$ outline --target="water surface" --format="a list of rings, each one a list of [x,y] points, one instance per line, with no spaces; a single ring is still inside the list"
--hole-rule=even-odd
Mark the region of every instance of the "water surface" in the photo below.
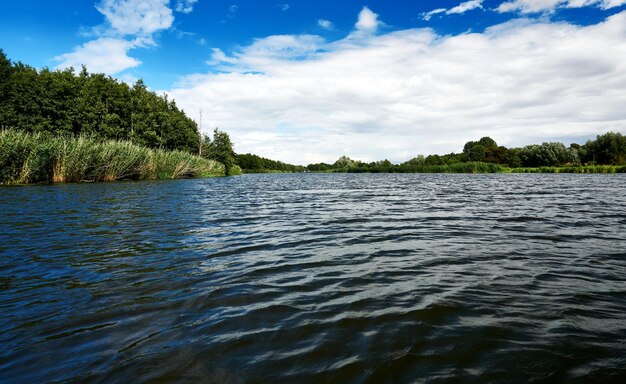
[[[0,188],[0,383],[67,382],[194,382],[237,383],[287,382],[302,383],[398,382],[626,382],[626,175],[380,175],[302,174],[294,175],[253,175],[216,179],[13,187]]]

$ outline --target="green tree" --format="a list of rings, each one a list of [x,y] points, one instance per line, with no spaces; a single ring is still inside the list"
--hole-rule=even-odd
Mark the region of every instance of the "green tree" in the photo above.
[[[226,175],[230,175],[233,167],[236,165],[235,160],[235,154],[232,142],[229,136],[226,132],[221,131],[215,127],[212,141],[207,146],[207,152],[202,154],[207,158],[215,160],[225,165]]]
[[[511,148],[507,150],[507,154],[506,156],[507,160],[507,164],[511,167],[515,168],[523,166],[519,155],[521,149],[517,148]]]
[[[50,132],[56,134],[88,135],[103,139],[117,139],[130,140],[143,146],[185,150],[197,154],[199,135],[196,123],[164,95],[159,95],[148,90],[143,81],[139,80],[131,87],[124,83],[104,74],[90,74],[84,66],[77,75],[73,69],[51,71],[46,68],[39,71],[23,63],[12,63],[0,49],[0,124],[29,132]]]
[[[461,160],[466,161],[481,162],[498,163],[503,164],[507,162],[507,149],[504,147],[499,147],[495,141],[489,137],[482,137],[479,141],[468,141],[464,146],[463,152]]]
[[[445,164],[445,160],[439,155],[433,154],[435,155],[430,155],[425,158],[424,163],[426,165],[441,165]]]
[[[9,98],[9,93],[11,85],[11,77],[13,70],[12,64],[2,49],[0,49],[0,125],[8,125],[13,116],[12,105]]]
[[[481,162],[485,161],[486,153],[486,148],[482,145],[477,143],[468,148],[466,152],[464,148],[464,153],[465,153],[467,157],[467,161],[480,162]]]
[[[519,150],[519,157],[523,166],[531,167],[548,166],[558,166],[570,163],[576,163],[577,161],[576,154],[561,143],[553,142],[545,142],[540,145],[529,145]]]
[[[343,155],[333,164],[333,168],[338,169],[342,169],[353,168],[357,165],[355,161],[351,159],[347,156]]]
[[[595,140],[590,140],[581,148],[584,156],[583,161],[600,164],[622,165],[626,164],[626,136],[619,133],[609,132],[602,135],[598,135]]]

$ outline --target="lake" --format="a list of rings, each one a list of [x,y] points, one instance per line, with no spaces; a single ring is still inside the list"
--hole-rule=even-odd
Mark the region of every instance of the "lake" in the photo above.
[[[0,187],[0,383],[77,382],[333,383],[424,382],[626,382],[626,175],[509,174],[479,175],[367,174],[290,174],[170,181]]]

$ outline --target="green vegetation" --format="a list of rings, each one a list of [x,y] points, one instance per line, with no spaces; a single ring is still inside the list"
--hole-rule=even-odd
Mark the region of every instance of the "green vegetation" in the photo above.
[[[477,141],[466,142],[462,153],[453,153],[445,155],[430,155],[426,157],[419,155],[412,159],[400,164],[393,164],[388,160],[366,163],[342,156],[334,164],[320,163],[307,165],[306,170],[312,172],[366,172],[375,173],[379,172],[392,173],[496,173],[503,172],[526,173],[613,173],[626,172],[626,137],[619,133],[611,132],[597,136],[596,140],[589,140],[585,145],[573,144],[568,147],[561,143],[547,142],[537,145],[529,145],[522,148],[507,148],[499,145],[491,138],[484,137]]]
[[[481,162],[449,163],[451,164],[417,164],[408,162],[400,164],[393,164],[387,160],[369,163],[365,163],[352,160],[353,164],[349,166],[337,166],[337,163],[331,164],[320,163],[307,166],[308,170],[312,172],[356,173],[500,173],[506,169],[497,164]]]
[[[236,162],[236,155],[234,151],[232,142],[228,134],[215,128],[213,139],[212,139],[206,134],[203,140],[201,154],[205,157],[219,162],[225,166],[225,172],[227,176],[242,174],[242,169]]]
[[[165,95],[161,96],[148,90],[141,79],[131,86],[103,74],[89,74],[85,68],[77,75],[72,68],[63,71],[37,70],[24,64],[11,62],[0,48],[0,183],[7,184],[40,182],[105,181],[124,179],[162,179],[242,174],[241,168],[235,164],[233,145],[227,133],[215,130],[213,141],[208,137],[202,147],[197,125]],[[205,149],[204,158],[192,155],[200,150]]]
[[[626,166],[602,165],[590,165],[584,166],[577,166],[547,167],[547,166],[531,168],[517,168],[511,169],[511,172],[516,173],[626,173]]]
[[[265,173],[302,172],[306,170],[305,166],[294,165],[268,159],[252,154],[236,154],[236,163],[242,168],[245,173]]]
[[[39,71],[23,63],[13,63],[7,59],[5,53],[0,49],[0,125],[25,132],[47,132],[59,135],[72,135],[77,137],[83,135],[105,139],[130,141],[135,144],[151,148],[190,151],[197,151],[200,138],[196,123],[185,115],[176,105],[174,101],[147,90],[146,86],[140,79],[132,86],[102,74],[91,74],[83,67],[79,74],[75,74],[73,69],[54,71],[43,69]]]
[[[126,141],[103,140],[91,137],[66,138],[46,133],[30,133],[12,130],[0,131],[0,184],[14,184],[64,182],[128,180],[170,179],[198,177],[221,176],[225,174],[224,166],[216,161],[210,160],[182,151],[169,151],[145,148]]]

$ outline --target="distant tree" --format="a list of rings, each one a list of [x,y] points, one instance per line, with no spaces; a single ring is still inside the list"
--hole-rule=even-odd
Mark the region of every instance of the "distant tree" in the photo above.
[[[341,156],[333,165],[333,168],[337,169],[348,168],[353,168],[357,166],[357,164],[355,161],[344,155],[345,156]]]
[[[402,164],[411,165],[424,165],[425,161],[425,157],[422,155],[417,155],[417,156],[409,160]]]
[[[210,143],[207,147],[207,152],[202,154],[207,158],[215,160],[225,165],[226,175],[230,175],[231,170],[235,164],[235,154],[232,142],[229,136],[226,132],[221,131],[215,127],[212,141]]]
[[[590,140],[581,148],[584,156],[583,161],[600,164],[622,165],[626,164],[626,136],[619,133],[609,132],[602,135],[598,135],[595,140]]]
[[[332,165],[331,165],[327,163],[313,163],[315,164],[310,164],[306,166],[307,170],[313,172],[321,172],[328,171],[332,169]]]
[[[507,156],[506,154],[507,161],[507,165],[513,168],[521,167],[522,163],[519,154],[521,149],[517,148],[511,148],[507,150]]]
[[[550,166],[557,166],[569,163],[576,163],[577,159],[576,154],[567,148],[562,143],[552,142],[545,142],[540,145],[530,145],[523,148],[519,151],[519,155],[522,165],[527,167]]]
[[[486,150],[485,162],[499,164],[508,164],[508,149],[503,146],[495,146],[490,148],[487,152]]]
[[[477,143],[473,145],[468,148],[467,152],[464,151],[467,157],[467,161],[480,162],[481,162],[485,161],[486,153],[486,148],[482,145]]]
[[[440,155],[435,155],[430,155],[425,158],[424,164],[427,165],[441,165],[445,164],[445,162]]]
[[[482,137],[477,143],[483,146],[487,149],[497,148],[498,146],[496,142],[492,138],[488,137]]]
[[[500,146],[490,137],[484,137],[477,141],[469,141],[464,146],[461,161],[485,162],[501,164],[506,164],[508,161],[507,155],[508,155],[507,148]]]

